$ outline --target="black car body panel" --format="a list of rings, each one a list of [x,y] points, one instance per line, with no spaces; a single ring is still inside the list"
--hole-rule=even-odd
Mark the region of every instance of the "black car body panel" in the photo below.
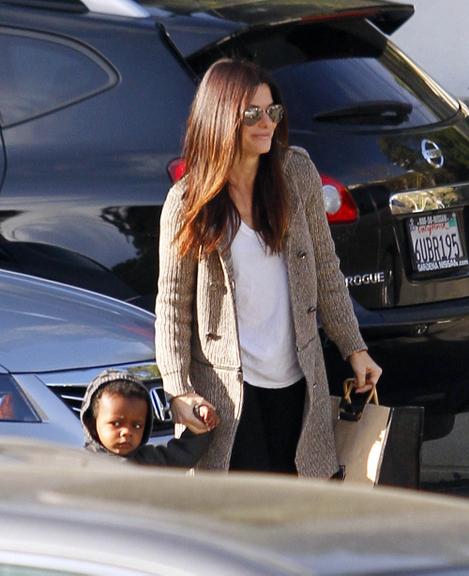
[[[0,66],[5,65],[0,95],[1,132],[3,153],[0,157],[0,266],[90,288],[152,309],[156,290],[158,219],[169,185],[168,164],[180,155],[184,125],[197,82],[209,65],[221,56],[251,58],[270,70],[284,95],[289,117],[291,144],[306,147],[326,182],[341,189],[352,205],[352,219],[331,221],[331,228],[363,334],[373,356],[385,368],[380,387],[382,401],[392,403],[422,403],[435,409],[456,411],[466,409],[469,366],[463,351],[469,332],[469,110],[443,90],[396,47],[387,36],[413,14],[412,5],[372,0],[274,2],[142,1],[142,17],[111,16],[87,10],[84,1],[71,3],[13,0],[0,3]],[[327,366],[333,391],[348,372],[334,346],[324,339]]]
[[[12,63],[27,60],[23,38],[36,45],[30,52],[36,60],[28,66],[42,66],[52,93],[71,76],[86,76],[91,59],[87,58],[90,51],[103,68],[113,72],[112,86],[92,96],[72,100],[64,97],[65,102],[23,121],[1,125],[8,167],[0,194],[1,226],[0,266],[47,276],[140,303],[139,296],[153,294],[156,288],[154,253],[158,235],[158,217],[169,183],[166,166],[179,152],[184,121],[194,90],[194,83],[165,42],[161,40],[161,33],[153,20],[126,24],[124,43],[122,23],[88,15],[71,15],[58,12],[1,7],[0,24],[4,32],[8,21],[8,33],[0,36],[4,58],[7,38]],[[13,94],[2,110],[13,108],[12,117],[21,104]],[[26,76],[25,83],[31,90],[44,82],[41,78]],[[67,58],[70,51],[86,56],[82,60]],[[54,58],[63,60],[65,65],[61,69]],[[136,61],[143,72],[134,73]],[[18,48],[12,44],[12,39],[21,44]],[[39,48],[44,50],[44,61]]]

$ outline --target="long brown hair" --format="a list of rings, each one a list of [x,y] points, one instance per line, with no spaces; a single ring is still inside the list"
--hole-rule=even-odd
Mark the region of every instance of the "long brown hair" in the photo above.
[[[240,224],[240,216],[229,195],[227,185],[229,173],[241,148],[242,115],[260,84],[267,84],[271,91],[274,103],[282,103],[278,88],[264,71],[250,62],[223,59],[214,63],[206,72],[196,93],[188,120],[183,153],[186,165],[184,208],[183,218],[176,239],[181,257],[190,254],[196,257],[206,256],[218,248],[229,246]],[[288,196],[282,170],[282,159],[287,146],[288,132],[286,115],[275,130],[270,151],[260,156],[259,166],[254,185],[253,210],[254,226],[271,252],[278,253],[282,250],[288,226],[289,212]]]

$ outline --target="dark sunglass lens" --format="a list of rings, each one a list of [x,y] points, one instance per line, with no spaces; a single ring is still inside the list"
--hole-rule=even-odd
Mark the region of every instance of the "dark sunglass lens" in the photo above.
[[[262,111],[259,107],[255,106],[249,106],[244,112],[243,116],[243,120],[246,125],[252,126],[257,123],[260,119],[262,115]]]
[[[277,124],[282,120],[283,116],[283,106],[281,105],[273,105],[268,107],[267,112],[272,122],[276,123]]]

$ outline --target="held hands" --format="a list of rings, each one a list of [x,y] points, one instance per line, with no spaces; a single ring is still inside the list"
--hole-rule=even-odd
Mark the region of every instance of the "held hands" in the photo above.
[[[174,397],[171,402],[171,409],[173,417],[173,421],[184,425],[195,434],[200,434],[208,432],[217,426],[219,422],[219,418],[213,405],[211,404],[201,396],[195,393],[188,393],[183,395]]]
[[[354,352],[350,355],[348,359],[356,378],[357,384],[355,390],[358,393],[363,393],[371,390],[372,386],[376,385],[382,373],[381,367],[375,363],[369,355],[367,351],[363,350]]]

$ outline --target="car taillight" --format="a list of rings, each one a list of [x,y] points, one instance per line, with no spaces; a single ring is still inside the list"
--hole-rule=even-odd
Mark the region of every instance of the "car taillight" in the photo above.
[[[321,178],[323,186],[323,193],[326,212],[329,224],[342,223],[348,223],[357,220],[358,216],[358,209],[350,193],[345,186],[336,180],[326,175],[321,174]]]
[[[186,167],[184,159],[178,158],[173,160],[169,163],[167,167],[169,175],[173,184],[176,182],[184,175]]]

